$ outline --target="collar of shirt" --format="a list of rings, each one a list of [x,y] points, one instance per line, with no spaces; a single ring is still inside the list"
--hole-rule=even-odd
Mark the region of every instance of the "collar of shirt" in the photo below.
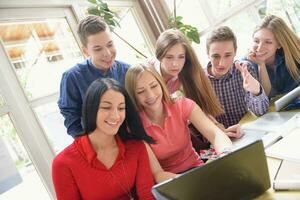
[[[275,60],[276,58],[275,63],[276,61],[276,66],[281,66],[283,62],[284,64],[285,61],[284,54],[282,48],[280,49],[276,52]]]
[[[210,61],[207,65],[207,68],[205,70],[207,75],[210,79],[217,80],[224,80],[224,81],[229,79],[232,78],[235,70],[234,63],[232,66],[226,74],[219,78],[218,78],[211,74],[209,70],[212,66],[211,62]]]
[[[101,74],[103,78],[104,77],[108,77],[108,75],[112,73],[113,68],[115,64],[115,61],[110,68],[105,72],[97,67],[92,63],[91,58],[90,58],[87,60],[89,68],[94,71],[96,71],[96,72]]]
[[[140,111],[140,116],[142,120],[143,124],[145,127],[146,128],[147,128],[154,125],[147,116],[144,111]],[[163,105],[164,103],[164,110],[166,111],[166,115],[165,120],[170,117],[171,117],[171,112],[168,105],[164,102]]]
[[[88,135],[84,135],[75,139],[75,145],[81,154],[86,160],[89,164],[95,167],[105,169],[107,168],[97,159],[97,154],[93,148],[89,138]],[[119,152],[116,161],[112,167],[116,164],[118,160],[120,160],[124,159],[125,155],[125,146],[120,137],[118,136],[116,136],[117,144],[119,148]]]

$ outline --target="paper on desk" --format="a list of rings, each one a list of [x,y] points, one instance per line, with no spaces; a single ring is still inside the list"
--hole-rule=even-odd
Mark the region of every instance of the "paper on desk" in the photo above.
[[[269,147],[290,133],[293,129],[297,128],[297,124],[300,123],[300,112],[283,112],[279,113],[274,111],[273,113],[269,113],[261,117],[255,121],[247,124],[242,125],[243,133],[244,131],[244,136],[241,138],[233,140],[233,149],[238,149],[257,140],[262,139],[265,148]]]
[[[295,162],[284,160],[283,160],[274,179],[273,186],[274,189],[277,190],[300,190],[300,162]]]
[[[266,148],[272,145],[278,141],[282,138],[282,136],[281,132],[274,132],[260,131],[248,130],[244,130],[244,135],[240,138],[236,139],[232,139],[233,146],[232,149],[235,150],[239,149],[257,140],[262,140],[263,142],[264,148]]]
[[[252,122],[247,123],[242,125],[242,129],[245,130],[265,131],[270,132],[277,132],[279,127],[281,126],[299,112],[270,112],[260,117],[256,120]]]
[[[288,160],[298,162],[300,162],[300,147],[299,143],[300,139],[300,128],[296,128],[298,129],[295,129],[290,133],[286,135],[279,141],[273,145],[267,148],[266,149],[266,155],[271,157]]]

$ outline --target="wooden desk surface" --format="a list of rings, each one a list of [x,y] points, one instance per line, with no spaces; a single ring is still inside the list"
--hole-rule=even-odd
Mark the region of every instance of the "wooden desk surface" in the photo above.
[[[268,190],[263,194],[256,198],[254,199],[257,200],[300,200],[300,191],[276,191],[272,189],[273,180],[279,167],[281,161],[282,160],[269,157],[267,157],[267,160],[270,177],[271,183],[271,188]],[[252,113],[248,112],[242,119],[239,124],[250,122],[258,118],[254,115]],[[268,111],[269,112],[275,112],[275,108],[274,105],[271,105]],[[300,109],[296,110],[292,110],[295,111],[299,111],[300,113]]]

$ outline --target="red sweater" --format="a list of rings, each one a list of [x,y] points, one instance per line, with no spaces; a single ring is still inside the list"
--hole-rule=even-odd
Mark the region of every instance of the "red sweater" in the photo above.
[[[153,186],[154,182],[149,163],[149,160],[146,148],[143,142],[131,140],[123,142],[121,139],[117,138],[117,142],[119,147],[119,153],[115,162],[109,170],[99,161],[87,135],[78,138],[70,145],[54,158],[52,165],[52,178],[58,200],[74,200],[81,199],[90,200],[129,199],[129,197],[125,190],[132,189],[135,187],[138,199],[154,199],[151,193],[151,187]]]

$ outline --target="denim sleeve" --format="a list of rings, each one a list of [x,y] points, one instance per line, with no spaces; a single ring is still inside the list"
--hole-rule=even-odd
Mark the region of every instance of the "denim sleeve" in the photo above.
[[[65,72],[62,77],[61,83],[60,86],[60,96],[58,102],[58,106],[60,110],[61,113],[65,119],[64,124],[67,129],[67,133],[73,137],[75,137],[82,134],[83,130],[81,122],[81,118],[82,114],[81,113],[82,101],[79,89],[74,78],[73,77],[71,73]]]
[[[264,90],[262,86],[260,86],[262,91],[261,94],[260,94],[256,96],[252,94],[249,92],[247,92],[245,98],[247,106],[248,109],[252,111],[255,115],[260,116],[264,114],[268,111],[269,104],[269,100],[267,95],[266,95]],[[258,76],[258,72],[253,65],[250,64],[248,68],[249,71],[252,76],[257,80],[258,80],[259,74]]]

